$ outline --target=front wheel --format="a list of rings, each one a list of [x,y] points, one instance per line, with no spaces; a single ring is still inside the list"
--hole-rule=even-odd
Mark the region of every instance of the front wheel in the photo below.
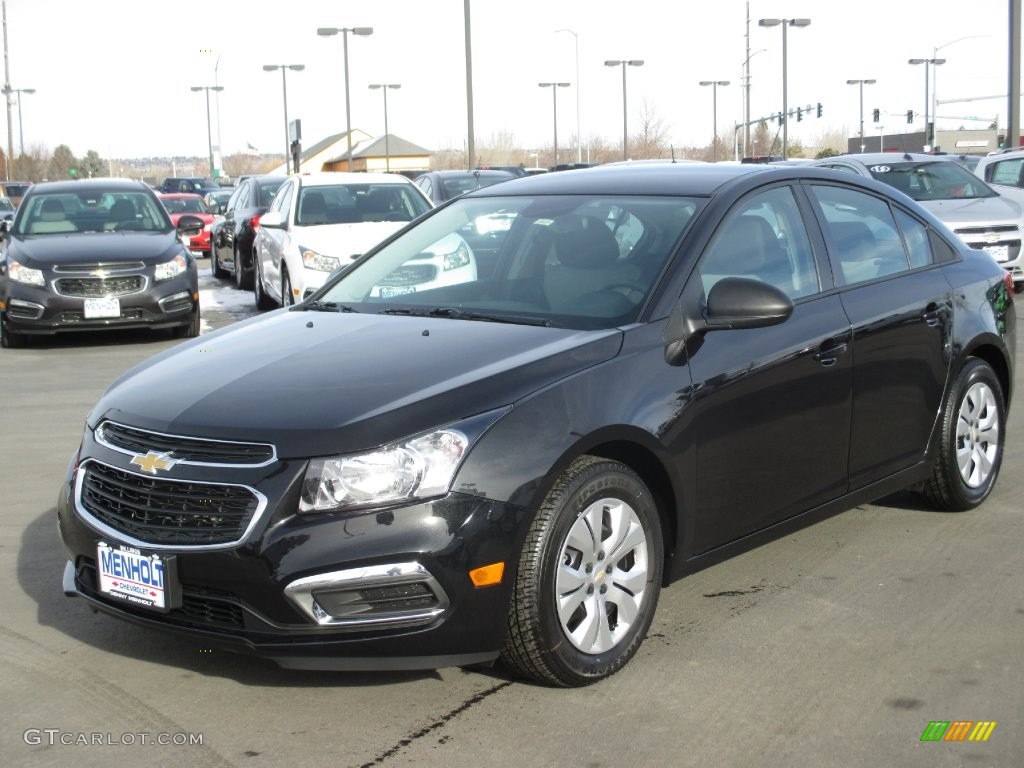
[[[503,660],[519,673],[547,684],[565,687],[587,685],[609,676],[626,664],[640,646],[655,613],[662,578],[663,548],[661,527],[653,496],[638,475],[622,463],[585,455],[574,461],[555,483],[533,521],[522,552],[508,618],[509,635],[502,653]]]
[[[10,331],[8,325],[7,320],[0,316],[0,347],[5,348],[21,348],[26,346],[26,337],[24,334]]]
[[[1001,465],[1005,430],[1005,408],[1002,387],[992,368],[981,359],[973,358],[958,373],[943,408],[940,441],[931,476],[924,485],[924,495],[938,508],[950,511],[966,511],[981,504],[993,488]]]
[[[185,325],[175,327],[173,330],[173,336],[176,338],[195,338],[200,335],[201,329],[200,309],[197,305],[193,311],[189,323]]]
[[[260,267],[261,262],[257,259],[254,263],[253,286],[255,305],[258,310],[268,310],[274,308],[275,304],[271,298],[265,293],[262,277],[262,271]]]

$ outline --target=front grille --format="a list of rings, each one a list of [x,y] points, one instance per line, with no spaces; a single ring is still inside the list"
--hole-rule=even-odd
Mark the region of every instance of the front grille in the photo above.
[[[972,235],[983,235],[989,233],[1017,233],[1018,229],[1017,225],[994,225],[992,226],[964,227],[955,229],[956,234],[963,236]]]
[[[394,270],[381,280],[380,284],[386,286],[402,286],[417,285],[429,282],[435,279],[437,274],[437,267],[432,264],[414,264],[405,265]]]
[[[94,272],[103,271],[109,274],[116,274],[126,272],[135,272],[145,269],[145,264],[139,260],[138,262],[103,262],[91,264],[57,265],[53,267],[53,272],[64,274],[78,274],[93,275]]]
[[[70,324],[86,322],[96,322],[95,318],[86,319],[83,311],[70,310],[61,313],[61,323]],[[143,310],[139,308],[128,308],[121,311],[119,318],[98,318],[103,321],[119,319],[125,321],[143,320],[144,315]]]
[[[270,444],[234,442],[170,435],[131,427],[114,422],[104,421],[96,431],[96,439],[102,444],[134,454],[144,454],[150,451],[167,455],[176,461],[200,464],[219,465],[260,466],[275,460],[275,448]]]
[[[259,506],[259,499],[246,487],[144,477],[92,461],[84,466],[80,494],[80,503],[84,511],[101,523],[118,532],[144,543],[164,545],[213,545],[234,543],[242,537]]]
[[[117,277],[60,278],[55,281],[55,289],[58,294],[69,297],[88,298],[118,297],[137,293],[144,289],[146,282],[144,277],[140,275]]]

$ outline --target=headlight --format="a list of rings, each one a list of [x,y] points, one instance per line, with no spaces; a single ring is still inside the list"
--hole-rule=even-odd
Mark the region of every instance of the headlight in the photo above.
[[[336,257],[323,255],[310,249],[299,246],[299,249],[301,254],[304,267],[318,271],[331,272],[338,268],[340,262]]]
[[[155,279],[157,282],[169,279],[183,273],[187,270],[187,261],[183,255],[179,254],[167,262],[157,264],[155,268]]]
[[[304,479],[299,507],[300,512],[336,511],[443,495],[448,491],[455,473],[469,446],[469,437],[455,429],[442,429],[403,442],[385,446],[367,453],[311,460]]]
[[[470,251],[468,246],[464,240],[460,237],[456,249],[443,255],[443,270],[447,271],[468,265],[470,262]]]
[[[9,263],[8,271],[8,275],[10,279],[16,282],[43,287],[45,283],[42,271],[24,266],[15,260]]]

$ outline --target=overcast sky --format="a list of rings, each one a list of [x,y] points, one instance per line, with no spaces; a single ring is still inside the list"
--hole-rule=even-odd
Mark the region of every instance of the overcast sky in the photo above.
[[[875,78],[878,84],[864,87],[866,131],[875,131],[870,110],[880,108],[887,133],[905,131],[907,108],[922,114],[916,126],[923,126],[925,71],[906,60],[939,56],[948,61],[935,69],[938,100],[999,96],[986,100],[939,104],[939,126],[985,127],[985,123],[961,120],[965,115],[1006,122],[1008,0],[980,0],[954,5],[929,0],[673,0],[471,0],[473,89],[477,143],[506,131],[520,147],[550,147],[553,133],[552,92],[538,82],[571,82],[557,94],[560,153],[575,146],[578,90],[583,136],[622,141],[622,69],[603,66],[606,59],[643,59],[645,65],[627,69],[629,132],[639,125],[643,105],[663,123],[670,143],[681,146],[710,143],[712,132],[712,88],[698,86],[699,80],[729,80],[731,85],[718,88],[718,129],[722,134],[742,118],[741,68],[747,55],[746,8],[750,11],[751,116],[778,112],[782,103],[782,27],[759,28],[759,17],[810,18],[810,27],[788,29],[788,105],[823,104],[823,118],[790,123],[790,137],[809,143],[830,130],[857,131],[859,89],[845,80]],[[38,91],[21,97],[25,146],[68,144],[77,156],[95,149],[103,158],[207,154],[206,98],[189,87],[219,84],[225,88],[213,102],[213,139],[227,155],[253,146],[264,152],[285,151],[281,72],[263,72],[263,64],[305,64],[305,71],[287,74],[288,116],[301,119],[304,147],[345,128],[342,38],[316,36],[317,27],[372,26],[372,37],[348,37],[352,125],[375,136],[384,132],[383,97],[369,83],[398,83],[402,89],[388,91],[389,132],[432,150],[464,147],[467,124],[463,0],[292,0],[283,3],[260,0],[6,0],[9,85]],[[19,149],[18,108],[13,109],[14,148]]]

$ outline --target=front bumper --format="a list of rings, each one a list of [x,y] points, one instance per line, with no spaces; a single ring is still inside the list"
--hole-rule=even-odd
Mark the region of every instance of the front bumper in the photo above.
[[[131,468],[129,459],[87,437],[82,461],[67,477],[58,501],[59,527],[68,558],[64,579],[64,593],[82,597],[100,611],[143,625],[187,634],[224,648],[268,657],[285,667],[312,669],[422,669],[480,663],[495,659],[504,642],[507,609],[528,517],[525,510],[485,498],[453,493],[439,499],[350,516],[296,514],[299,487],[307,462],[277,461],[263,467],[245,469],[174,466],[165,482],[233,483],[255,489],[265,501],[239,540],[214,546],[147,545],[127,534],[118,534],[92,516],[82,500],[83,472],[102,464],[149,482],[150,477]],[[101,541],[112,547],[128,545],[143,553],[155,552],[172,565],[174,594],[165,613],[113,598],[99,590],[96,554]],[[468,571],[497,562],[505,562],[505,577],[495,586],[476,588]]]
[[[16,333],[35,334],[51,334],[62,331],[143,328],[169,328],[188,324],[198,303],[198,272],[194,261],[190,259],[188,271],[165,281],[154,282],[151,276],[143,276],[145,280],[143,290],[114,297],[119,301],[119,315],[115,317],[86,317],[85,310],[86,297],[60,294],[54,287],[57,278],[48,274],[45,288],[7,281],[2,298],[2,307],[8,328]]]

